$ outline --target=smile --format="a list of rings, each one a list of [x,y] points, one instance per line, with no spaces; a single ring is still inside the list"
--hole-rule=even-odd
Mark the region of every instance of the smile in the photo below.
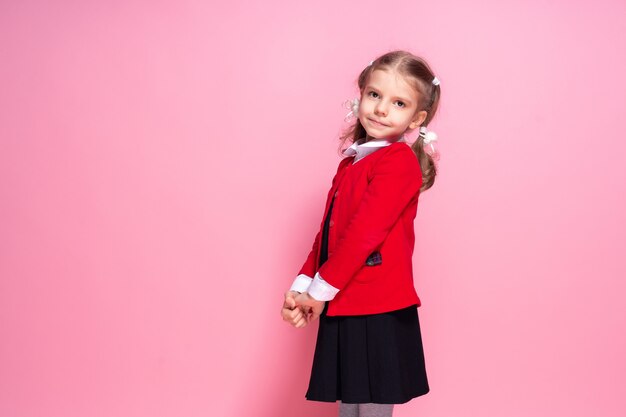
[[[373,124],[381,127],[387,127],[387,125],[383,124],[371,119],[369,119]]]

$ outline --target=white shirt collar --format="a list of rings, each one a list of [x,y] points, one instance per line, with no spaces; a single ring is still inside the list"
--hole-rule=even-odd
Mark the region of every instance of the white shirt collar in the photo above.
[[[368,155],[383,147],[389,146],[392,143],[385,139],[373,139],[369,141],[364,143],[365,138],[359,139],[350,146],[343,151],[343,155],[347,156],[351,156],[356,155],[353,164]],[[406,138],[403,135],[397,142],[406,142]]]

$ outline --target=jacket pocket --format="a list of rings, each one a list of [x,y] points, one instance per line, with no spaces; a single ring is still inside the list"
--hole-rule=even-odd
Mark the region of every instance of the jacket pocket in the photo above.
[[[380,252],[378,251],[373,251],[368,257],[364,263],[368,266],[374,266],[382,264],[382,256]]]

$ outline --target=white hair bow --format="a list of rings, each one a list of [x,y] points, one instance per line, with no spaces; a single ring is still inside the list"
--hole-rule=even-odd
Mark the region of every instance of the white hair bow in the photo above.
[[[359,98],[355,98],[351,100],[346,100],[344,103],[344,107],[349,108],[350,110],[343,119],[347,122],[350,121],[353,117],[358,117],[358,112],[359,108],[360,100]]]
[[[419,130],[419,135],[423,137],[423,144],[426,145],[430,145],[431,149],[434,154],[435,150],[435,149],[433,145],[433,142],[437,142],[438,138],[437,134],[434,131],[430,130],[429,131],[427,127],[422,126]]]

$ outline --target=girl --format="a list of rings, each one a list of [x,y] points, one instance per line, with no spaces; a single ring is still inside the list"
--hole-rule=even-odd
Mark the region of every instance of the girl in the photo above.
[[[412,262],[415,237],[413,223],[420,193],[434,184],[438,156],[432,143],[438,137],[426,128],[436,113],[440,96],[439,81],[423,59],[405,51],[391,51],[370,62],[357,79],[361,98],[353,100],[349,117],[355,117],[354,125],[341,137],[342,145],[350,138],[352,145],[344,151],[327,197],[324,215],[310,253],[285,298],[281,312],[283,319],[296,327],[302,327],[319,317],[319,326],[309,386],[305,396],[307,400],[332,402],[339,401],[339,417],[392,416],[393,404],[400,404],[429,392],[417,307],[422,304],[414,288]],[[419,127],[420,135],[412,145],[407,142],[405,134]]]

